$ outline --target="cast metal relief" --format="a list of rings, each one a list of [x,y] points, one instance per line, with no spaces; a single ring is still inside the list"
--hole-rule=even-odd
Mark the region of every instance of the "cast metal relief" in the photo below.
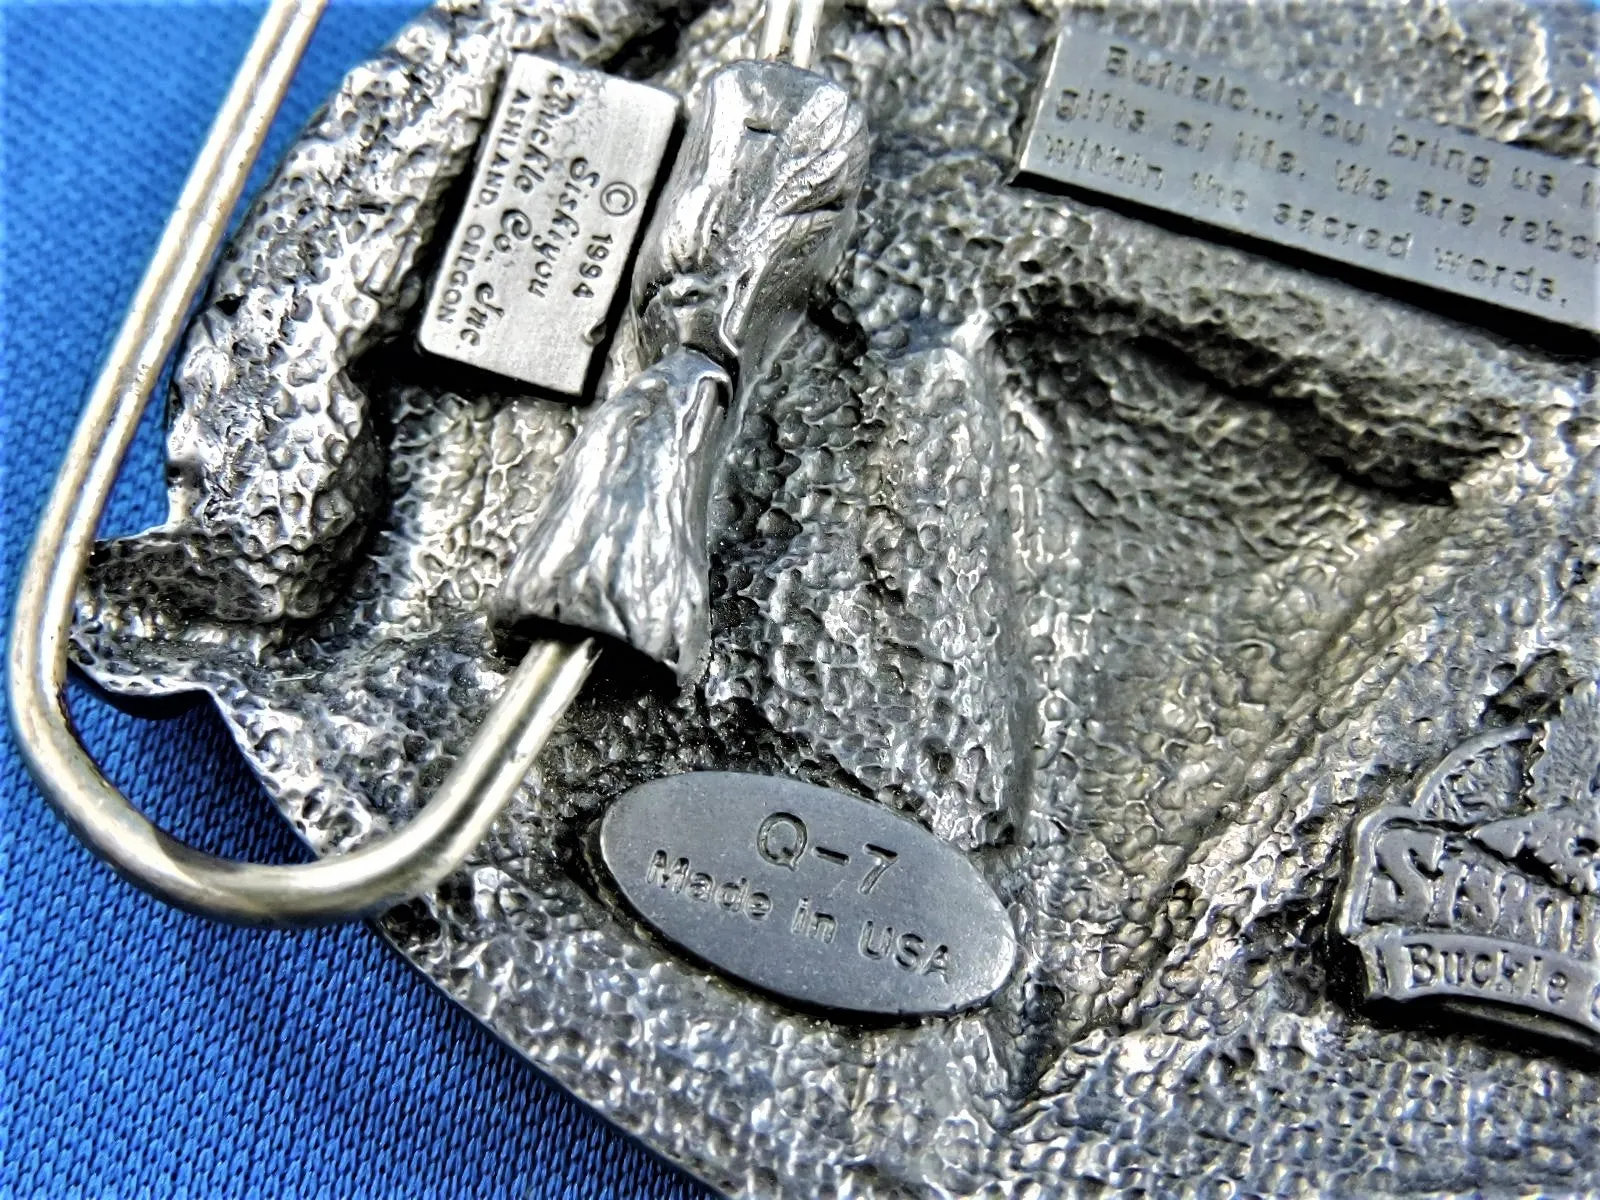
[[[713,487],[757,384],[797,327],[808,300],[835,272],[853,225],[868,156],[864,114],[839,84],[788,63],[740,60],[712,73],[697,93],[678,158],[634,267],[633,311],[616,349],[616,362],[643,366],[585,421],[560,465],[540,512],[522,537],[491,606],[496,623],[511,630],[538,619],[610,636],[691,681],[703,672],[710,631],[707,516]]]
[[[871,141],[858,217],[842,265],[768,368],[753,375],[708,497],[708,636],[687,680],[610,653],[468,870],[378,926],[419,968],[518,1051],[659,1151],[727,1191],[760,1195],[1304,1192],[1579,1191],[1600,1186],[1600,1081],[1579,1000],[1593,956],[1594,746],[1600,451],[1592,345],[1536,342],[1093,201],[1010,183],[1058,23],[1080,22],[1544,153],[1596,165],[1596,18],[1579,6],[929,3],[867,0],[832,13],[816,64],[863,108]],[[320,854],[351,847],[411,815],[473,731],[507,671],[489,613],[589,412],[420,352],[415,335],[464,174],[514,51],[600,66],[688,97],[720,67],[755,53],[756,5],[488,1],[431,9],[345,82],[254,204],[194,321],[174,378],[169,524],[100,548],[80,603],[76,651],[93,678],[126,695],[208,691],[278,806]],[[594,840],[609,803],[633,787],[690,771],[783,775],[883,805],[963,855],[1001,900],[1017,943],[1015,968],[993,998],[967,1012],[882,1024],[790,1005],[674,950],[615,896]],[[1469,995],[1484,947],[1447,938],[1493,940],[1505,992]],[[639,371],[631,330],[612,346],[613,381]]]

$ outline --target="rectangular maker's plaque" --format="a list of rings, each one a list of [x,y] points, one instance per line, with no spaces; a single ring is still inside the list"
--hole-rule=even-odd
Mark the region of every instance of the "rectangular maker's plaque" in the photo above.
[[[425,350],[546,389],[580,397],[596,357],[605,344],[607,323],[676,120],[677,97],[656,88],[528,54],[518,54],[511,61],[491,122],[483,135],[469,191],[433,283],[419,337]]]
[[[1023,149],[1018,172],[1081,187],[1407,281],[1594,332],[1600,332],[1600,170],[1561,158],[1482,139],[1442,125],[1394,118],[1383,112],[1100,31],[1062,29]]]

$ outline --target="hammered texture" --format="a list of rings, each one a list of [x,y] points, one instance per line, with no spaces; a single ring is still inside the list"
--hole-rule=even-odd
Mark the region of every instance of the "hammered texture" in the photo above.
[[[1463,1025],[1416,1026],[1355,1008],[1327,931],[1349,825],[1485,724],[1545,711],[1597,676],[1600,439],[1592,359],[1519,344],[1454,317],[1077,199],[1007,185],[1025,114],[1059,14],[1043,5],[880,1],[836,10],[817,62],[865,105],[874,148],[856,238],[834,288],[752,394],[711,513],[712,638],[705,678],[681,691],[612,655],[469,870],[381,923],[384,935],[500,1036],[618,1123],[720,1188],[746,1195],[1348,1194],[1600,1190],[1600,1076],[1591,1062]],[[563,31],[562,50],[601,62],[651,23],[622,4],[571,4],[426,15],[346,91],[267,190],[237,239],[181,363],[177,431],[205,418],[253,445],[303,376],[307,423],[348,421],[336,380],[357,378],[386,500],[316,453],[248,461],[236,534],[197,588],[161,531],[104,552],[84,597],[75,644],[93,676],[121,692],[210,691],[284,813],[320,852],[346,847],[415,809],[469,735],[503,676],[482,614],[583,413],[455,378],[403,338],[447,175],[461,169],[505,52]],[[848,790],[904,811],[971,855],[1008,905],[1023,949],[1014,979],[989,1006],[958,1018],[873,1027],[793,1011],[680,958],[628,915],[595,865],[592,829],[607,800],[638,782],[691,769],[765,770]],[[1228,2],[1074,7],[1068,13],[1299,84],[1558,153],[1597,160],[1596,16],[1579,7],[1415,3],[1264,5]],[[280,227],[335,237],[337,202],[307,210],[301,163],[324,156],[318,196],[411,187],[393,148],[412,136],[433,172],[398,227],[374,220],[335,269],[240,273],[278,253]],[[755,4],[708,9],[668,37],[634,42],[618,62],[680,92],[754,46]],[[249,532],[295,488],[326,520],[292,536]],[[383,286],[351,302],[354,258],[392,264]],[[182,468],[174,485],[182,518],[202,522],[196,475]],[[391,107],[373,80],[431,104]]]

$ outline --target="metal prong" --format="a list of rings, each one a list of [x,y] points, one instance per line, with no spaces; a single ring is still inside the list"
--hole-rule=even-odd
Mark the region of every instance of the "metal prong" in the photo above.
[[[761,58],[771,60],[785,58],[795,66],[808,69],[813,65],[825,0],[767,0],[759,51]]]
[[[229,862],[185,846],[150,822],[104,776],[72,731],[63,696],[75,595],[116,473],[306,44],[326,0],[273,0],[194,166],[79,423],[38,529],[19,587],[9,657],[9,698],[17,742],[40,788],[79,837],[127,878],[170,903],[202,914],[249,923],[291,925],[366,916],[434,887],[474,849],[518,786],[561,713],[581,685],[597,653],[591,640],[538,644],[511,677],[475,738],[422,811],[396,833],[350,853],[304,865],[274,866]]]

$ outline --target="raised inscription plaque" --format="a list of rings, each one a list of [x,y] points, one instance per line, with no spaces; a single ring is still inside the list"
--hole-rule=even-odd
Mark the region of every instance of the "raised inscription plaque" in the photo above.
[[[1403,280],[1594,332],[1600,329],[1600,172],[1589,166],[1383,112],[1100,31],[1063,28],[1024,143],[1018,172],[1103,193]]]
[[[630,790],[609,809],[601,830],[602,856],[624,895],[651,925],[707,962],[750,983],[813,1007],[887,1015],[948,1013],[969,1007],[989,997],[1008,977],[1017,951],[1010,920],[990,886],[962,854],[924,829],[880,806],[839,792],[778,778],[721,771],[667,777]]]
[[[627,277],[627,265],[676,119],[677,99],[668,92],[594,71],[522,53],[513,57],[491,123],[484,134],[467,198],[436,275],[419,335],[425,350],[556,392],[580,396],[605,339],[614,298]]]

